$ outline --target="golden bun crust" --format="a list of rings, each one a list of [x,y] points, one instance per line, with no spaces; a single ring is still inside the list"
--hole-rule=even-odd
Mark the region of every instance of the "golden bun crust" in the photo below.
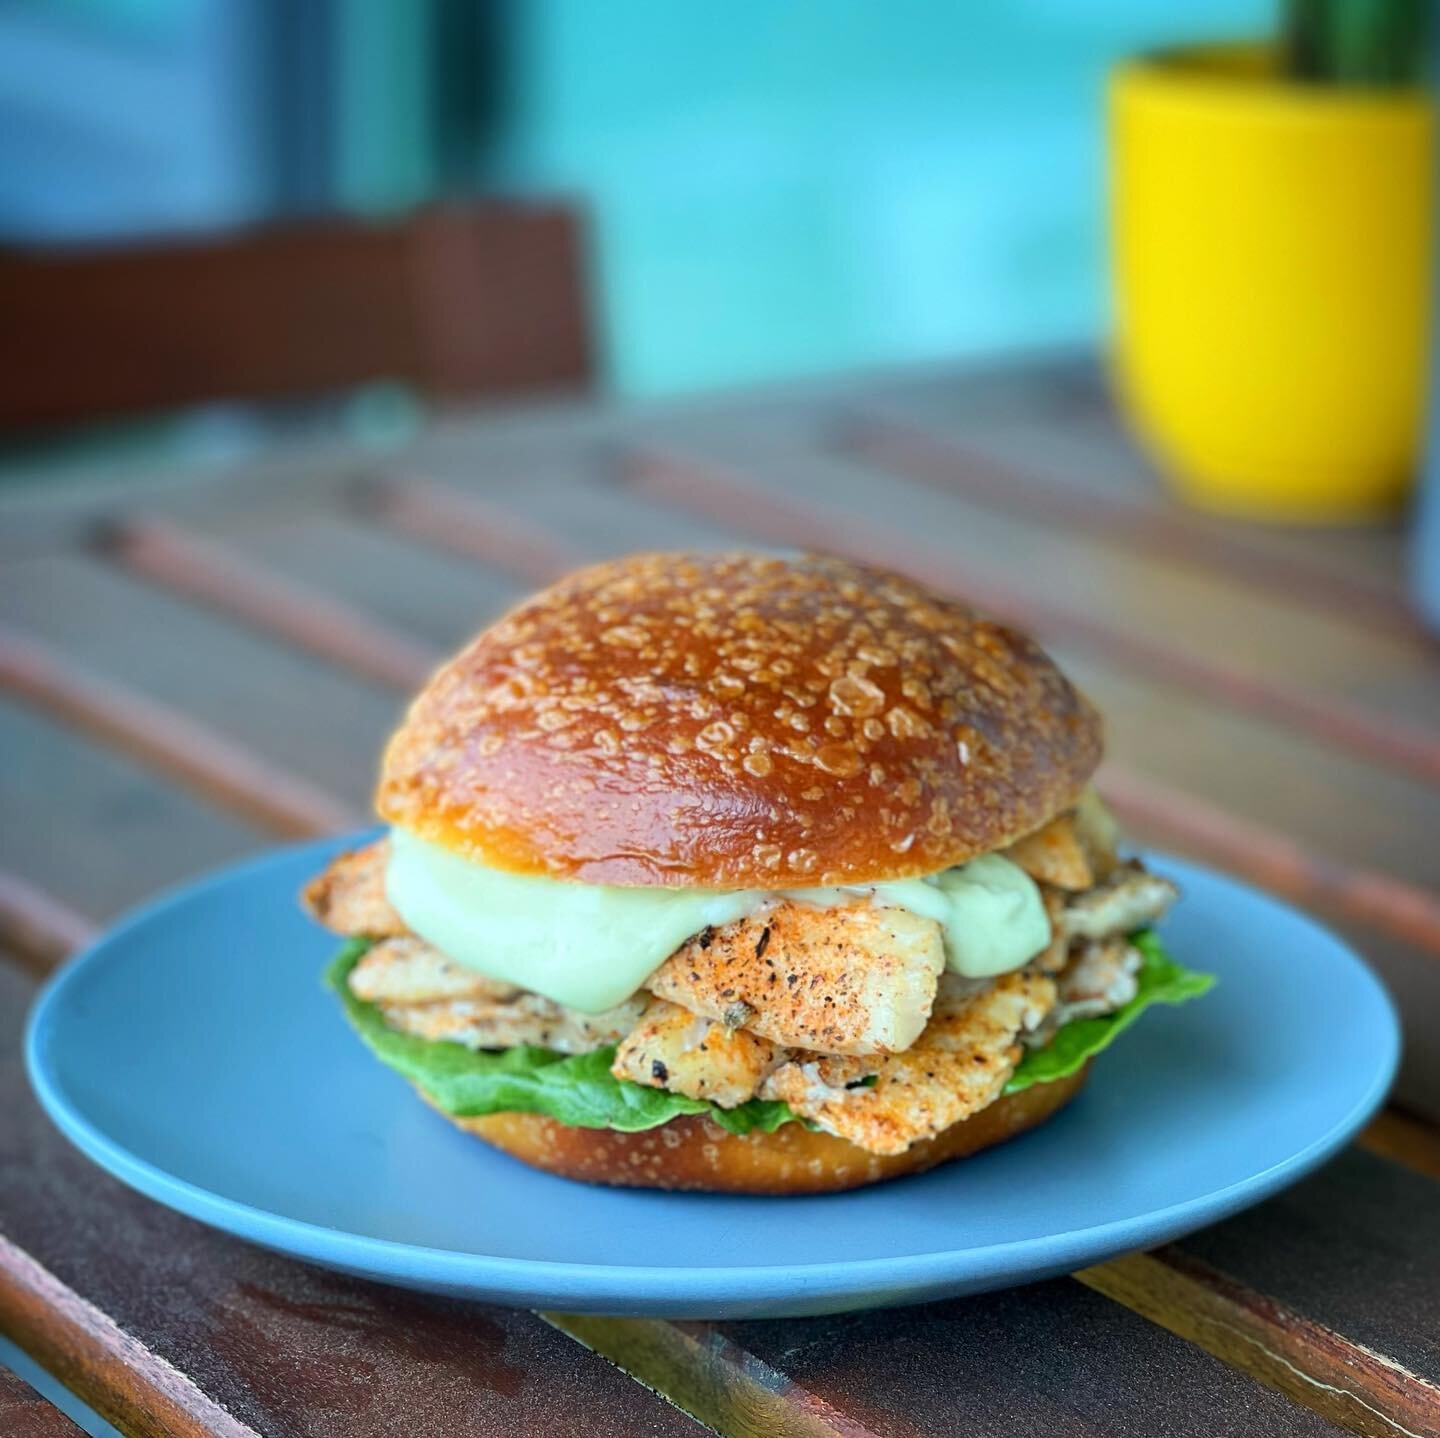
[[[439,670],[414,703],[386,752],[376,804],[382,817],[473,860],[503,869],[589,883],[752,888],[857,883],[931,873],[1007,845],[1075,803],[1101,758],[1101,725],[1096,713],[1033,640],[901,576],[825,555],[785,558],[742,554],[641,554],[579,571],[520,605]]]
[[[924,1171],[1000,1143],[1045,1121],[1076,1095],[1088,1074],[1088,1065],[1073,1075],[1005,1096],[973,1116],[898,1155],[875,1156],[842,1139],[790,1123],[769,1134],[733,1135],[701,1116],[680,1117],[654,1129],[633,1133],[570,1127],[540,1114],[506,1113],[479,1118],[446,1117],[466,1131],[530,1165],[564,1177],[608,1185],[676,1190],[782,1195],[841,1191]]]

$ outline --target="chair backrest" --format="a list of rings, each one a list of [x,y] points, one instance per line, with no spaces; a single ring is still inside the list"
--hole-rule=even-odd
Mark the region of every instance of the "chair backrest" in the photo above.
[[[55,425],[227,398],[273,398],[340,389],[379,379],[405,380],[436,399],[461,399],[489,393],[581,387],[592,377],[581,224],[565,207],[492,202],[432,208],[395,223],[326,220],[212,237],[100,248],[0,249],[0,429]]]

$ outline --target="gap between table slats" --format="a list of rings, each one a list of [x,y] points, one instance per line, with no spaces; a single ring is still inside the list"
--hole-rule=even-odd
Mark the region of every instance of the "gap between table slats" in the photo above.
[[[1108,543],[1121,542],[1155,553],[1164,553],[1213,571],[1219,571],[1292,600],[1298,596],[1320,607],[1412,639],[1431,640],[1399,594],[1351,575],[1335,573],[1290,554],[1252,545],[1184,514],[1044,478],[1020,466],[984,456],[958,443],[923,432],[914,425],[852,413],[829,426],[834,451],[863,459],[905,479],[1009,513],[1092,534]]]
[[[94,940],[100,930],[94,922],[70,906],[8,870],[0,870],[0,947],[23,958],[27,968],[38,974],[47,973],[68,957]]]
[[[1047,640],[1089,649],[1145,676],[1196,691],[1206,699],[1299,728],[1327,742],[1412,774],[1432,784],[1440,784],[1440,735],[1333,695],[1324,695],[1190,654],[1037,597],[1031,589],[988,581],[978,586],[971,575],[964,597]],[[621,481],[646,496],[767,539],[838,552],[903,570],[939,589],[954,591],[955,567],[948,555],[872,522],[796,505],[713,464],[703,464],[653,447],[633,450],[621,465]]]
[[[1076,1278],[1337,1423],[1363,1434],[1440,1434],[1440,1395],[1431,1382],[1301,1316],[1171,1246],[1152,1254],[1128,1256],[1079,1272]],[[737,1434],[851,1435],[864,1438],[868,1431],[703,1324],[544,1313],[546,1319],[707,1423]],[[94,933],[89,920],[48,896],[0,871],[0,923],[36,944],[36,955],[56,953]],[[67,1290],[57,1296],[66,1317],[64,1342],[35,1356],[84,1397],[114,1400],[78,1362],[71,1343],[133,1341],[92,1321],[83,1302]],[[1384,1115],[1357,1141],[1433,1176],[1440,1173],[1440,1138],[1411,1119]],[[0,1240],[0,1284],[12,1288],[23,1278],[26,1293],[54,1296],[55,1281]],[[15,895],[22,894],[27,926],[7,921]],[[1428,1411],[1432,1427],[1416,1422]]]

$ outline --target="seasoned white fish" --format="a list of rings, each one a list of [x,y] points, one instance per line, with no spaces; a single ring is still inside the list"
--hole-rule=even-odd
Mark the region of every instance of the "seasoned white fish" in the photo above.
[[[1143,962],[1141,954],[1123,938],[1079,942],[1065,970],[1057,978],[1057,1001],[1039,1028],[1022,1037],[1028,1047],[1038,1048],[1047,1045],[1060,1027],[1074,1020],[1105,1016],[1125,1006],[1138,992],[1138,974]]]
[[[303,900],[307,909],[316,920],[331,931],[350,937],[384,938],[403,935],[408,932],[403,921],[391,905],[386,894],[384,879],[389,857],[389,840],[382,839],[360,849],[340,854],[303,890]]]
[[[616,1043],[638,1022],[645,1003],[643,994],[603,1014],[591,1015],[566,1008],[540,996],[522,991],[509,1000],[461,998],[418,1004],[381,1003],[379,1007],[389,1027],[432,1040],[447,1040],[475,1049],[500,1049],[527,1044],[571,1054],[587,1052]]]
[[[783,1046],[853,1054],[900,1051],[918,1039],[929,1017],[945,958],[939,924],[902,909],[859,902],[828,909],[787,900],[723,927],[704,931],[679,949],[646,982],[650,991],[691,1011],[755,1033]]]
[[[696,1015],[663,999],[653,999],[638,1025],[621,1041],[611,1071],[615,1076],[732,1108],[754,1097],[762,1080],[787,1056],[788,1051],[755,1034],[727,1028],[723,1023]]]
[[[1087,943],[1059,979],[1056,1013],[1061,1015],[1060,1022],[1110,1013],[1130,1002],[1138,991],[1138,973],[1142,964],[1142,955],[1123,938]]]
[[[1179,890],[1171,881],[1148,872],[1135,860],[1118,867],[1107,882],[1068,901],[1060,918],[1062,932],[1070,939],[1098,939],[1127,934],[1161,918],[1179,895]]]
[[[384,940],[374,945],[354,967],[349,976],[349,987],[357,996],[368,1001],[405,1004],[424,1003],[463,997],[506,1001],[524,992],[517,986],[490,978],[447,959],[441,952],[420,939],[408,936]]]
[[[868,1058],[797,1055],[762,1082],[760,1097],[783,1100],[825,1130],[876,1154],[896,1154],[986,1107],[998,1097],[1021,1054],[1019,1036],[1040,1026],[1056,999],[1056,982],[1045,974],[1024,970],[1000,977],[944,1015],[933,1018],[916,1044],[906,1052]]]

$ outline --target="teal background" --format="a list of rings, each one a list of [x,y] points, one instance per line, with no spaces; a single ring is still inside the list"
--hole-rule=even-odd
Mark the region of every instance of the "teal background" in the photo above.
[[[1243,0],[1177,6],[1153,0],[1015,0],[1002,4],[899,0],[527,0],[487,4],[415,0],[14,0],[0,10],[0,233],[36,237],[228,225],[311,208],[391,212],[439,195],[493,190],[573,194],[593,217],[595,294],[607,382],[624,393],[648,394],[989,351],[1097,340],[1104,327],[1102,80],[1114,58],[1157,43],[1269,28],[1272,5]]]
[[[722,5],[663,5],[644,0],[540,0],[517,11],[517,91],[494,162],[507,179],[580,189],[592,198],[601,231],[599,267],[612,373],[621,389],[647,392],[1096,338],[1104,322],[1102,79],[1116,55],[1180,35],[1254,29],[1269,23],[1269,7],[1234,0],[1192,8],[1140,3],[941,4],[922,0],[738,0]]]

